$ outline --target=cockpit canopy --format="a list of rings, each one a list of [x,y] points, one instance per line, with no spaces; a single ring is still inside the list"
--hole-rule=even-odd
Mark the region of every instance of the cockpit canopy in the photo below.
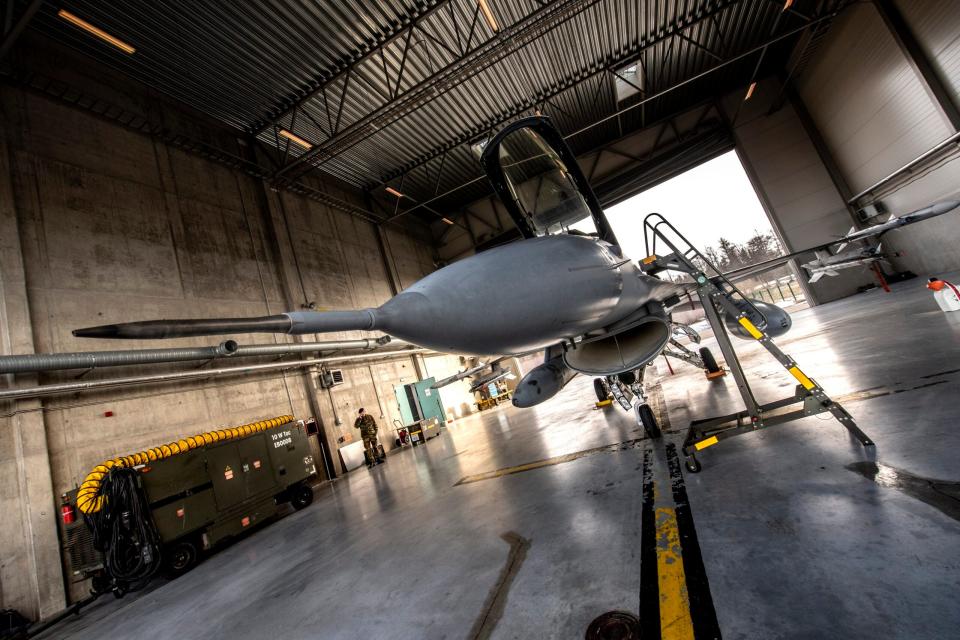
[[[571,152],[547,118],[535,117],[520,120],[509,125],[494,137],[483,151],[481,162],[496,191],[523,235],[529,237],[570,232],[595,233],[602,239],[616,245],[616,240],[594,194]]]
[[[511,197],[538,235],[561,233],[569,226],[591,216],[590,208],[577,187],[567,167],[557,153],[532,129],[523,128],[510,132],[502,141],[497,151]]]

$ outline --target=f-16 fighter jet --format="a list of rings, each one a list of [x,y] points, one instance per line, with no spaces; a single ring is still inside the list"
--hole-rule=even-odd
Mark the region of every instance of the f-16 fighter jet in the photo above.
[[[598,396],[610,392],[623,408],[635,411],[637,419],[653,438],[660,433],[645,399],[642,376],[647,365],[681,337],[696,338],[690,329],[672,322],[671,309],[679,304],[685,287],[645,273],[622,249],[595,195],[565,142],[546,117],[531,117],[509,124],[486,145],[480,163],[524,239],[465,258],[430,274],[376,308],[329,312],[295,311],[266,317],[165,320],[123,323],[76,330],[73,335],[94,338],[153,339],[262,332],[304,334],[358,330],[379,331],[424,347],[450,353],[486,355],[521,355],[535,350],[544,352],[544,362],[525,375],[512,396],[517,407],[532,407],[556,395],[577,372],[595,377]],[[777,307],[753,300],[752,323],[773,338],[790,328],[789,315]],[[700,357],[687,349],[685,360],[716,365],[712,356],[702,350]],[[592,222],[593,231],[572,231],[571,226],[585,220]],[[727,324],[743,336],[742,326],[727,316]]]
[[[813,283],[825,276],[838,276],[839,270],[859,266],[868,266],[885,259],[879,240],[887,233],[915,223],[945,214],[960,206],[960,201],[950,200],[936,203],[910,213],[899,216],[891,216],[887,221],[858,230],[851,228],[846,235],[830,242],[798,251],[726,274],[728,278],[739,280],[784,264],[791,259],[812,252],[817,256],[814,260],[800,265],[810,276],[809,282]],[[868,242],[876,240],[877,244],[857,245],[852,248],[846,248],[850,243]]]
[[[838,271],[842,269],[871,265],[884,259],[881,249],[881,244],[840,251],[834,254],[824,251],[815,251],[816,259],[812,261],[801,264],[802,268],[806,270],[810,276],[809,283],[815,283],[825,276],[835,276],[839,275]]]

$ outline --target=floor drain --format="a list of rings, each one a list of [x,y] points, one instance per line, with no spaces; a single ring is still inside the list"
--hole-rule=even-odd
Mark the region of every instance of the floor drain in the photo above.
[[[604,613],[596,618],[589,626],[586,633],[586,640],[640,640],[640,627],[638,618],[630,613],[618,611]]]

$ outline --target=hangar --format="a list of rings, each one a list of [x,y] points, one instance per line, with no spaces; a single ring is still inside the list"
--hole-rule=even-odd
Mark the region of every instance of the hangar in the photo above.
[[[174,2],[6,0],[0,42],[0,505],[0,637],[282,638],[944,638],[956,635],[960,499],[955,452],[960,241],[960,11],[952,0],[453,0]],[[677,223],[682,203],[611,226],[605,212],[732,151],[780,247],[783,282],[743,265],[762,284],[748,291],[701,246],[683,242],[694,226],[740,224],[718,202]],[[628,236],[646,239],[644,255],[623,255]]]

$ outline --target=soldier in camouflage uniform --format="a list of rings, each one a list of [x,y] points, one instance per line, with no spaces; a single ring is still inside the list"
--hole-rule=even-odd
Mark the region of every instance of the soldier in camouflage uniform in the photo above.
[[[359,416],[355,422],[354,427],[360,430],[361,437],[367,454],[368,466],[372,466],[377,463],[386,461],[379,454],[379,450],[377,438],[378,427],[375,420],[372,415],[366,414],[364,408],[359,408]]]

